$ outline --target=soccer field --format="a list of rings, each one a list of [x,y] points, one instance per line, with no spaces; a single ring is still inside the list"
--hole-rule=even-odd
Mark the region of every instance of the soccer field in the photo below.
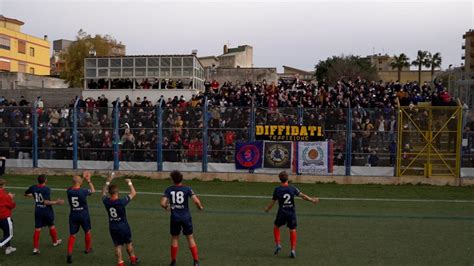
[[[206,182],[190,181],[185,183],[191,186],[204,203],[205,211],[199,212],[191,205],[196,240],[198,245],[201,265],[474,265],[474,187],[394,186],[369,185],[303,184],[294,184],[306,194],[321,197],[320,204],[316,205],[300,200],[296,201],[298,218],[298,242],[296,259],[289,259],[289,232],[282,227],[282,253],[277,256],[273,255],[274,246],[272,230],[276,207],[268,215],[263,211],[277,183]],[[48,230],[43,229],[41,236],[41,255],[32,256],[32,239],[34,227],[34,208],[32,199],[23,197],[24,188],[37,182],[33,176],[6,176],[8,190],[16,194],[17,207],[13,215],[15,227],[13,245],[19,250],[10,256],[0,255],[0,265],[65,265],[68,230],[67,222],[69,209],[67,205],[55,206],[56,224],[64,245],[52,248]],[[169,263],[169,214],[159,207],[160,194],[171,182],[167,180],[153,180],[138,178],[133,180],[138,192],[150,192],[139,194],[127,209],[128,220],[131,225],[136,252],[142,261],[141,265],[165,265]],[[75,265],[116,265],[112,242],[108,232],[107,214],[100,200],[100,192],[88,198],[92,221],[93,253],[84,255],[84,235],[82,231],[77,235],[73,258]],[[185,240],[181,238],[177,265],[192,265],[192,259]],[[70,185],[70,177],[49,177],[49,186],[54,189],[63,189]],[[104,178],[92,178],[97,190],[101,189],[105,182]],[[53,190],[52,198],[65,198],[65,191]],[[129,189],[122,179],[114,180],[122,189]]]

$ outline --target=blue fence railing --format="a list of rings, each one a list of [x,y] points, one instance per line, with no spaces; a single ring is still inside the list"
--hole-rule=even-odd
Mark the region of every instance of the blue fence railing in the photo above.
[[[161,101],[155,105],[131,105],[116,99],[111,108],[98,108],[94,106],[79,106],[78,101],[70,106],[56,107],[4,107],[0,112],[0,155],[10,158],[32,159],[32,167],[38,167],[38,161],[55,159],[71,161],[72,167],[77,170],[79,161],[109,161],[115,171],[123,168],[122,162],[156,162],[156,171],[163,171],[165,162],[198,163],[201,171],[206,172],[211,163],[234,163],[235,142],[255,140],[255,126],[268,124],[303,125],[317,125],[323,127],[325,137],[332,141],[334,149],[334,165],[344,170],[338,174],[350,175],[354,166],[377,166],[394,167],[398,152],[396,143],[397,127],[397,110],[393,108],[353,108],[347,109],[288,107],[260,107],[256,106],[240,107],[220,105],[212,105],[188,102],[165,103]],[[474,167],[474,114],[467,110],[463,113],[464,127],[462,147],[462,167]],[[443,147],[449,144],[449,133],[440,136]]]

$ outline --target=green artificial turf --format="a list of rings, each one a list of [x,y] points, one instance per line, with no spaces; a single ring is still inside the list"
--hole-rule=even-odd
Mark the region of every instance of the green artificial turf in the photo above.
[[[297,259],[289,259],[289,236],[287,228],[282,228],[282,253],[277,256],[273,255],[273,224],[276,208],[267,214],[262,210],[269,201],[276,183],[209,182],[187,181],[204,203],[205,210],[201,212],[192,207],[195,237],[198,245],[202,265],[474,265],[474,187],[396,186],[370,185],[296,184],[304,193],[325,198],[317,205],[297,200],[298,230]],[[26,187],[35,183],[35,176],[4,176],[8,181],[9,191],[16,193],[17,207],[14,211],[14,236],[13,245],[19,250],[10,256],[0,255],[0,265],[65,265],[68,230],[68,206],[55,206],[56,224],[64,245],[52,248],[48,230],[44,228],[41,235],[41,255],[32,256],[32,239],[34,227],[34,211],[33,200],[22,196],[24,191],[15,187]],[[167,265],[169,261],[169,214],[158,206],[161,195],[139,194],[127,209],[128,219],[131,226],[136,253],[142,260],[141,265]],[[116,265],[112,242],[108,232],[107,214],[100,200],[99,192],[89,198],[94,252],[87,255],[83,254],[84,244],[82,231],[78,234],[73,257],[75,265]],[[169,180],[152,180],[138,178],[133,181],[139,192],[162,192],[170,184]],[[178,265],[192,265],[191,256],[184,237],[180,241]],[[468,202],[410,201],[335,200],[334,198],[406,199],[437,200],[463,200]],[[50,177],[48,184],[51,188],[65,188],[70,185],[70,177]],[[101,189],[105,181],[101,178],[92,178],[97,190]],[[52,191],[52,198],[65,198],[65,191]],[[228,197],[229,195],[269,196],[265,198]],[[122,179],[116,179],[121,189],[129,189]]]

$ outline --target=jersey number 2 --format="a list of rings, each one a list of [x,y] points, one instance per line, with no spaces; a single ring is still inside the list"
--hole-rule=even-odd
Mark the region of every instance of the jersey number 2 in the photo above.
[[[284,199],[284,204],[291,204],[291,195],[287,193],[288,194],[284,194],[283,197],[285,200]]]
[[[172,203],[175,204],[182,204],[184,201],[184,192],[180,191],[174,192],[176,191],[171,191],[170,193],[172,197]]]

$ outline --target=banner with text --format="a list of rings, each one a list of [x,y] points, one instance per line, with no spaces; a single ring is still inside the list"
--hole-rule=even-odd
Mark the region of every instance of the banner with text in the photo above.
[[[267,140],[264,144],[264,168],[291,168],[292,146],[292,142],[267,142]]]
[[[329,158],[329,150],[327,141],[322,141],[318,142],[298,142],[298,173],[305,174],[326,174],[330,171]]]
[[[263,142],[259,141],[253,142],[237,142],[236,144],[235,159],[236,169],[256,169],[262,167],[262,160]]]
[[[283,141],[319,141],[324,140],[323,130],[321,126],[295,125],[256,125],[255,132],[255,136],[257,140]]]

